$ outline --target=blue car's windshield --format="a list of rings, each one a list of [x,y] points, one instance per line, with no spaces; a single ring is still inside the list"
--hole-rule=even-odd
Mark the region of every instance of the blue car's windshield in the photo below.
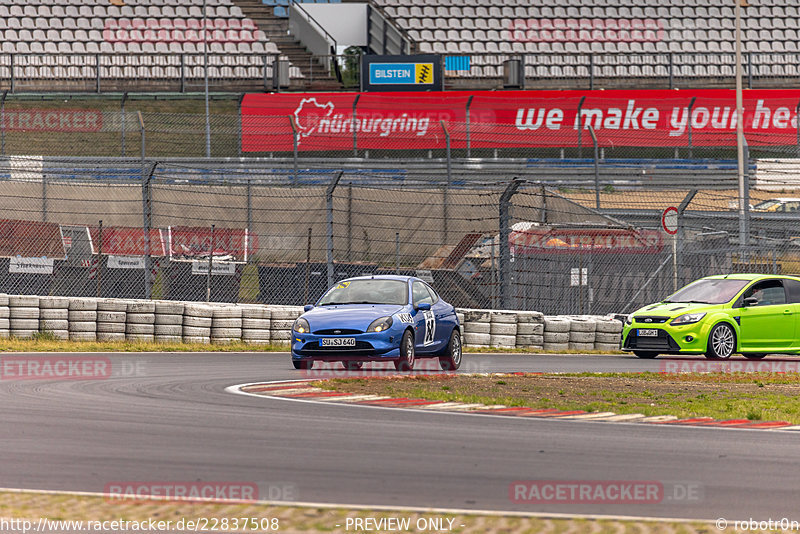
[[[736,296],[749,282],[749,280],[733,279],[703,279],[691,283],[667,298],[664,302],[669,303],[693,303],[721,304],[728,302]]]
[[[345,304],[377,304],[406,305],[408,300],[408,287],[406,282],[399,280],[375,279],[364,279],[360,280],[343,281],[336,284],[318,301],[318,306]]]

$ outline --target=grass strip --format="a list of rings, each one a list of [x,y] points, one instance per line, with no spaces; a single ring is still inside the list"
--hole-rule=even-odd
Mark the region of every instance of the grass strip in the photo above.
[[[638,413],[648,416],[674,415],[680,418],[699,417],[712,417],[716,419],[736,419],[782,421],[800,424],[800,405],[797,401],[800,390],[800,373],[740,373],[666,374],[656,373],[575,373],[577,374],[515,375],[498,374],[486,376],[458,375],[398,375],[370,378],[339,378],[315,383],[322,388],[357,394],[371,394],[455,402],[493,404],[594,412],[610,411],[621,414]]]

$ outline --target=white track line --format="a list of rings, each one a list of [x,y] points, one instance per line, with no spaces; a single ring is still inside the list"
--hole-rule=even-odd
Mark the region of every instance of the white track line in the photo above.
[[[294,507],[332,509],[344,509],[368,511],[390,511],[429,514],[442,514],[476,516],[548,518],[557,519],[577,519],[662,522],[714,524],[712,520],[701,519],[669,518],[642,516],[607,515],[589,514],[576,514],[468,509],[401,506],[369,505],[357,505],[341,503],[325,503],[257,500],[252,501],[243,501],[247,504],[281,507]],[[44,490],[0,487],[0,492],[41,495],[60,495],[108,498],[109,494],[95,492]],[[191,502],[200,502],[204,504],[219,504],[229,502],[243,503],[240,501],[233,501],[221,499],[208,499],[192,498]],[[173,498],[159,496],[153,497],[143,497],[137,496],[135,499],[173,502]]]

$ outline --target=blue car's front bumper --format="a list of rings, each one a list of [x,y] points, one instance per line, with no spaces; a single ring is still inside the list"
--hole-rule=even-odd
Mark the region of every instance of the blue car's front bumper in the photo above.
[[[384,332],[375,332],[341,335],[324,335],[292,333],[291,351],[293,360],[302,360],[311,359],[319,361],[390,361],[398,359],[400,355],[399,348],[404,329],[391,328]],[[343,347],[324,347],[320,345],[323,338],[355,338],[355,346]]]

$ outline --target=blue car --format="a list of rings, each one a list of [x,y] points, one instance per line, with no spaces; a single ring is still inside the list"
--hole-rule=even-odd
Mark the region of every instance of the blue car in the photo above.
[[[417,358],[438,358],[442,370],[454,370],[460,367],[462,356],[461,334],[460,325],[454,307],[441,299],[433,289],[421,279],[407,276],[382,275],[347,279],[338,282],[325,293],[314,306],[308,305],[304,314],[294,322],[291,346],[292,362],[296,369],[310,369],[316,361],[339,361],[349,370],[359,370],[366,361],[393,362],[397,370],[411,371]]]

